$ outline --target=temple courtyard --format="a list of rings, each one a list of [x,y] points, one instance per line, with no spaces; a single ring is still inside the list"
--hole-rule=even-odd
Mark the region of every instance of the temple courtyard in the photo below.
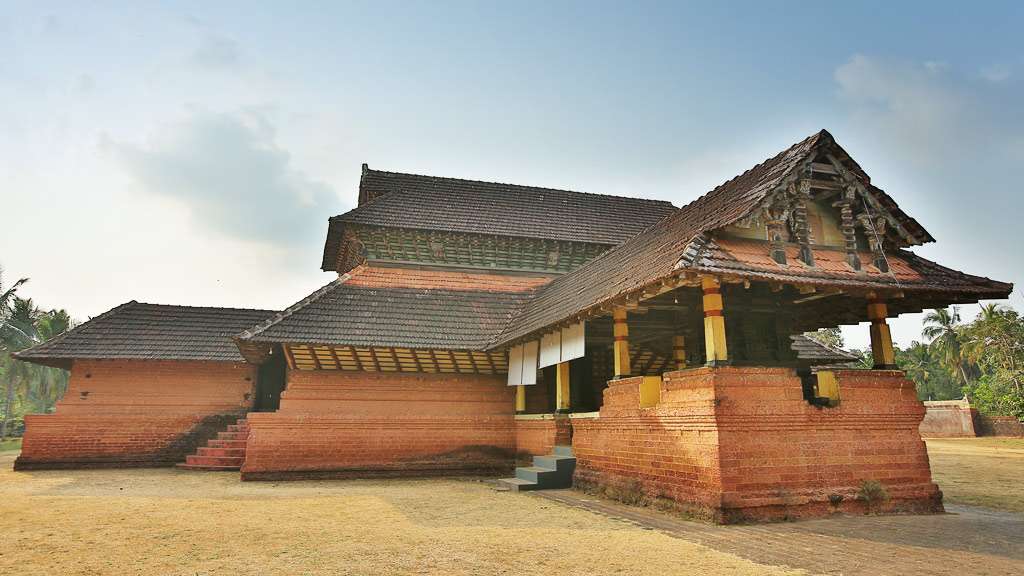
[[[1007,574],[1024,572],[1024,482],[1024,439],[929,440],[934,478],[946,494],[947,514],[934,516],[857,516],[762,525],[718,526],[688,521],[648,508],[627,506],[574,491],[531,493],[499,492],[489,482],[465,479],[239,482],[237,473],[203,473],[164,469],[13,472],[14,449],[0,452],[0,573],[37,574],[255,575],[344,574],[937,574]]]

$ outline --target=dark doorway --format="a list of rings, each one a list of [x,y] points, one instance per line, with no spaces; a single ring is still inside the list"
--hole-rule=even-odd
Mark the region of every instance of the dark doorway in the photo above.
[[[283,352],[280,347],[275,347],[266,361],[259,366],[257,375],[256,392],[254,411],[261,412],[272,412],[278,410],[280,403],[280,396],[286,385],[287,367]]]

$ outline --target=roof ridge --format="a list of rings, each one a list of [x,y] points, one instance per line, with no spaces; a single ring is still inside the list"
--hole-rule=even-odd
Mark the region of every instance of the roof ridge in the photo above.
[[[621,199],[636,200],[653,203],[673,205],[671,201],[632,196],[627,196],[590,192],[565,188],[557,188],[497,181],[460,178],[445,176],[437,176],[425,174],[368,169],[367,173],[373,173],[434,179],[439,180],[496,185],[537,190],[561,192],[590,196]]]
[[[302,308],[317,300],[335,288],[362,271],[364,267],[360,265],[318,289],[304,298],[281,311],[264,321],[255,325],[251,328],[243,331],[232,337],[233,340],[249,340],[289,317]]]
[[[225,307],[219,306],[201,306],[189,305],[167,304],[144,302],[138,302],[133,300],[132,303],[142,306],[149,306],[163,308],[176,308],[183,309],[206,310],[240,311],[255,312],[268,312],[273,313],[278,312],[277,310],[257,308]]]

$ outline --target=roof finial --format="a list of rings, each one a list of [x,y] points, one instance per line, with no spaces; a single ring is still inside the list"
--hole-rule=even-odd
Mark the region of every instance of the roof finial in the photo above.
[[[364,176],[369,170],[369,168],[367,163],[363,163],[361,168],[361,172]]]

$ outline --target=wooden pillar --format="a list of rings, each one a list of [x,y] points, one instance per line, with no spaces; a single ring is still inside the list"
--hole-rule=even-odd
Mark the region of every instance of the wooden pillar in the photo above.
[[[870,331],[870,336],[874,365],[874,369],[884,370],[897,369],[890,330],[886,322],[888,314],[886,302],[871,299],[868,304],[868,316],[871,322]]]
[[[677,370],[682,370],[687,367],[685,337],[682,335],[675,335],[673,338],[673,356]]]
[[[570,412],[570,363],[567,361],[558,364],[556,368],[556,411],[562,413]]]
[[[624,307],[618,307],[613,310],[614,361],[614,373],[616,379],[630,376],[631,371],[628,338],[627,311]]]
[[[524,413],[526,410],[526,387],[523,385],[517,385],[515,393],[515,409],[516,413]]]
[[[703,275],[702,280],[705,342],[707,365],[712,366],[728,364],[728,355],[725,330],[725,320],[723,314],[723,303],[720,283],[717,278]]]

